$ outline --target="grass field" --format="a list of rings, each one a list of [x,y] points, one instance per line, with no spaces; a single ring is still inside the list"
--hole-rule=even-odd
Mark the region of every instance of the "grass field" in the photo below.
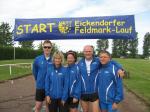
[[[5,64],[9,64],[22,63],[32,63],[33,59],[18,59],[14,60],[0,60],[0,65]]]
[[[130,72],[130,78],[128,79],[124,79],[124,83],[129,89],[134,91],[137,95],[141,96],[146,101],[150,103],[150,60],[136,59],[113,59],[116,60],[122,64],[125,69]],[[3,80],[9,79],[15,77],[16,77],[27,74],[31,73],[31,68],[29,67],[19,67],[21,66],[12,68],[12,76],[9,75],[9,67],[0,67],[0,81]],[[12,60],[0,61],[0,65],[3,64],[21,63],[32,63],[33,60],[29,59],[31,60],[24,59],[26,60]]]
[[[10,66],[12,67],[11,70],[12,70],[11,73],[12,73],[10,76],[10,70],[9,66],[0,66],[0,81],[7,80],[7,79],[16,78],[16,77],[28,74],[32,73],[31,72],[31,65],[29,64],[25,65]],[[0,65],[6,64],[10,64],[23,63],[32,63],[33,60],[29,59],[19,59],[15,60],[8,60],[0,61]]]
[[[126,70],[130,72],[130,78],[128,79],[124,79],[124,83],[127,87],[128,88],[133,91],[139,96],[143,98],[144,100],[150,104],[150,60],[136,59],[113,59],[116,60],[123,65],[123,66]]]

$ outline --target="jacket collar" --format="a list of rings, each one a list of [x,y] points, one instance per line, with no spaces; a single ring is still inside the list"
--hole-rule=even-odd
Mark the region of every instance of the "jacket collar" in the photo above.
[[[102,67],[107,67],[111,65],[111,64],[110,60],[107,64],[102,64]]]

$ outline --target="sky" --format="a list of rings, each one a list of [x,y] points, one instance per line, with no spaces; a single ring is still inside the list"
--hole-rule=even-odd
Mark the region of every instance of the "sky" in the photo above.
[[[106,16],[125,15],[135,15],[135,24],[136,30],[138,33],[139,42],[138,46],[139,54],[142,54],[143,38],[146,33],[146,32],[150,32],[150,0],[0,0],[0,22],[6,22],[10,24],[13,30],[14,26],[15,18],[25,18],[29,19],[34,18],[51,18],[72,17],[83,17],[102,16]],[[77,51],[82,51],[84,46],[88,44],[96,47],[96,39],[92,39],[88,40],[52,40],[52,42],[56,44],[59,48],[61,50],[65,52],[71,49]],[[108,51],[112,52],[111,51],[112,40],[110,40],[110,43]],[[34,43],[36,47],[41,41],[35,41]],[[18,45],[16,42],[16,46]]]

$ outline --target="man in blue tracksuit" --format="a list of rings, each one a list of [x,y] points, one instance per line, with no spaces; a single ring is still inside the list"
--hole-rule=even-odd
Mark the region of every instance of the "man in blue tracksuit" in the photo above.
[[[49,111],[52,112],[57,112],[59,109],[59,112],[67,112],[68,110],[66,109],[64,103],[63,105],[63,101],[66,101],[67,97],[64,97],[65,91],[66,93],[65,88],[65,86],[67,82],[67,76],[66,78],[67,73],[66,68],[62,66],[63,58],[63,54],[60,52],[55,52],[53,56],[53,64],[49,66],[48,65],[48,69],[45,81],[45,87],[46,95],[46,99],[49,105]]]
[[[78,112],[78,107],[81,91],[81,80],[79,72],[79,69],[76,63],[75,62],[77,61],[77,57],[76,52],[70,50],[70,51],[67,52],[66,56],[68,65],[67,68],[67,78],[68,82],[65,84],[67,84],[67,88],[65,88],[65,94],[66,92],[65,97],[67,96],[67,101],[65,101],[68,106],[69,106],[70,112]]]
[[[97,84],[98,86],[98,91],[100,102],[100,107],[102,112],[116,112],[117,110],[117,104],[121,101],[123,100],[123,91],[122,78],[121,78],[117,75],[118,69],[115,65],[111,63],[111,58],[110,53],[106,51],[102,51],[99,56],[100,57],[100,61],[102,65],[102,66],[99,71],[98,76]]]
[[[95,112],[99,112],[99,101],[97,88],[96,83],[98,75],[98,71],[101,66],[101,64],[99,60],[99,58],[93,56],[94,54],[94,50],[93,46],[92,46],[89,45],[85,46],[83,50],[84,56],[85,57],[81,59],[78,64],[79,68],[79,70],[81,77],[81,104],[83,111],[84,112],[88,112],[90,111]],[[117,63],[113,61],[110,63],[114,63],[118,68],[121,68],[121,66]],[[90,107],[92,108],[89,108]]]
[[[39,57],[36,57],[33,63],[33,68],[32,70],[36,84],[36,90],[35,101],[36,99],[35,108],[35,112],[40,112],[41,108],[42,108],[42,104],[45,99],[45,79],[47,71],[47,65],[50,64],[51,64],[51,57],[50,55],[52,47],[52,43],[48,40],[45,40],[43,44],[43,55],[37,56]],[[48,112],[48,108],[46,105],[46,112]]]

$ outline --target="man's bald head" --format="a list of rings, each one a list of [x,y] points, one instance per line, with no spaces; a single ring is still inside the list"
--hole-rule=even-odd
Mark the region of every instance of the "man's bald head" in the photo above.
[[[84,46],[83,52],[84,51],[87,49],[92,49],[90,50],[94,51],[94,47],[91,45],[88,45]]]
[[[94,48],[92,45],[87,45],[85,46],[84,47],[83,52],[85,57],[87,60],[91,60],[93,58]]]

